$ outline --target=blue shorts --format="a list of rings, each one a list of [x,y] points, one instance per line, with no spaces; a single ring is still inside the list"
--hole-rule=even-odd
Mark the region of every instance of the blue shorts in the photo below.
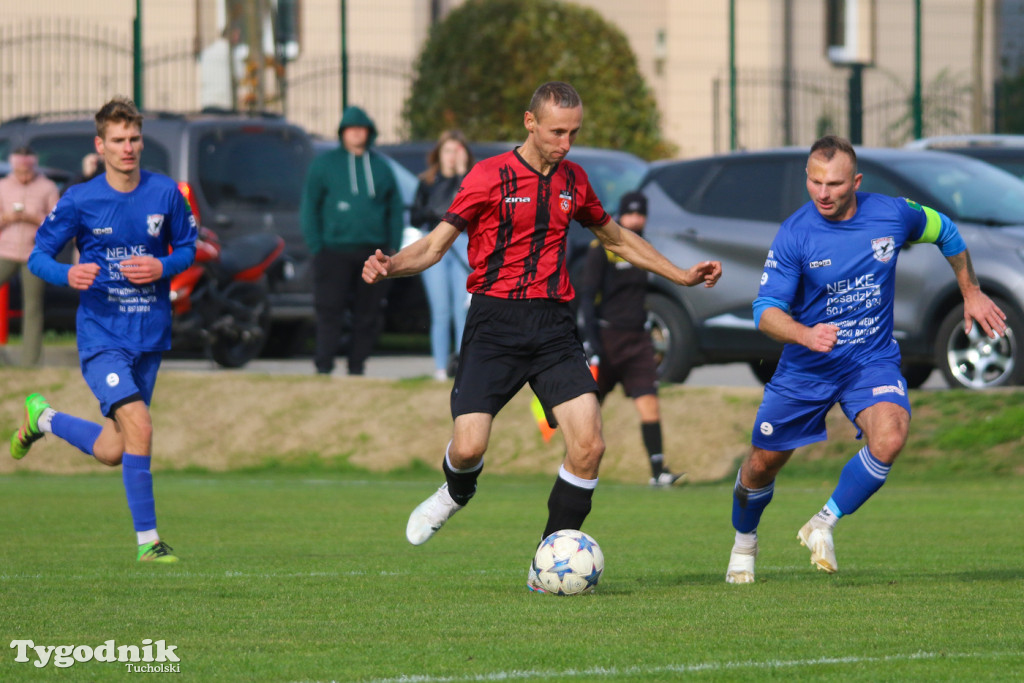
[[[162,352],[158,351],[143,352],[124,349],[100,349],[80,353],[80,363],[84,379],[100,403],[101,411],[104,416],[112,418],[116,409],[122,405],[138,400],[143,400],[148,406],[151,400],[159,367],[162,359]]]
[[[837,381],[817,381],[790,374],[776,374],[765,387],[763,400],[758,410],[752,434],[752,444],[758,448],[774,451],[784,451],[827,439],[825,416],[837,402],[849,420],[856,426],[856,416],[867,407],[883,402],[894,403],[904,408],[909,416],[911,409],[907,395],[906,380],[902,377],[898,365],[886,363],[861,368]],[[857,426],[857,438],[861,439],[862,431]]]

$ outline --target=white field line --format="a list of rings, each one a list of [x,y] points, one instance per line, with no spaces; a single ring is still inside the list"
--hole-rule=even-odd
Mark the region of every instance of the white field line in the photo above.
[[[615,667],[597,667],[586,669],[548,670],[512,670],[465,676],[404,675],[395,678],[373,679],[369,683],[452,683],[526,680],[537,678],[545,678],[555,680],[620,676],[640,676],[667,673],[696,673],[710,671],[734,671],[808,667],[822,665],[902,662],[917,660],[946,659],[992,659],[1024,657],[1023,653],[957,653],[918,652],[908,654],[879,657],[841,657],[788,660],[713,662],[686,665]]]

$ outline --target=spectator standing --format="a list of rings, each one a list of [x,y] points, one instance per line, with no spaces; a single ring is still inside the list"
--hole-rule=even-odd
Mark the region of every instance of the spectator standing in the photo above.
[[[579,314],[582,321],[585,346],[592,365],[597,365],[598,396],[600,403],[620,382],[626,395],[632,399],[640,418],[641,434],[651,467],[650,486],[669,487],[683,476],[669,471],[664,464],[662,431],[660,419],[657,370],[653,345],[647,325],[646,301],[648,274],[604,247],[600,240],[594,240],[586,256],[579,297]],[[642,236],[647,214],[647,198],[642,192],[628,192],[621,198],[617,220],[621,226]]]
[[[66,192],[71,186],[85,182],[105,172],[105,165],[102,157],[98,154],[94,152],[84,155],[81,161],[81,171],[70,182],[64,191]]]
[[[141,170],[142,116],[130,99],[114,98],[97,111],[95,147],[107,163],[104,175],[75,186],[64,195],[40,229],[28,266],[47,282],[80,290],[80,300],[76,320],[77,345],[83,377],[99,402],[104,421],[102,425],[53,409],[43,396],[35,392],[26,398],[21,428],[11,436],[10,449],[15,460],[25,457],[33,443],[50,432],[108,467],[122,466],[123,483],[138,542],[136,559],[140,562],[170,563],[179,560],[157,532],[151,460],[153,427],[149,406],[163,353],[171,347],[170,279],[187,268],[195,257],[196,222],[176,183],[166,176]],[[72,238],[80,251],[80,261],[74,265],[60,263],[54,258]]]
[[[457,354],[460,348],[468,306],[466,282],[470,272],[468,261],[468,236],[463,232],[437,264],[422,273],[431,315],[430,340],[435,369],[434,378],[442,381],[449,377],[448,369],[455,366],[450,357],[451,349]],[[451,130],[442,134],[437,144],[428,155],[428,167],[420,176],[420,180],[410,212],[410,223],[427,233],[441,221],[474,160],[465,137],[459,131]]]
[[[29,271],[27,263],[34,246],[37,230],[59,199],[59,191],[55,183],[38,172],[38,159],[29,147],[19,147],[8,156],[12,172],[0,181],[0,286],[19,274],[22,288],[22,342],[20,364],[24,366],[37,366],[41,361],[44,318],[44,282]]]
[[[314,362],[318,374],[330,374],[333,370],[345,313],[351,304],[352,316],[351,344],[347,359],[349,375],[364,375],[366,358],[371,354],[380,327],[379,322],[387,290],[370,286],[361,279],[363,262],[378,249],[389,254],[399,250],[404,227],[402,198],[396,180],[385,159],[371,150],[377,134],[375,124],[360,107],[351,106],[345,109],[338,130],[341,146],[318,157],[312,162],[305,182],[300,211],[301,229],[313,260],[314,298],[316,321],[316,344]]]

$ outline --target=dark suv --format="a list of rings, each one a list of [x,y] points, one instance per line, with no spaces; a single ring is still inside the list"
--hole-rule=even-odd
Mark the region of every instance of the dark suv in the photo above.
[[[746,361],[763,382],[770,378],[782,347],[754,328],[751,304],[757,293],[767,251],[782,220],[809,200],[805,184],[806,148],[788,148],[761,152],[737,153],[690,160],[655,162],[641,187],[649,199],[649,216],[645,236],[674,263],[687,264],[714,258],[723,263],[723,277],[714,289],[679,287],[660,279],[653,279],[650,309],[661,348],[663,377],[682,382],[693,366],[708,363]],[[950,386],[976,389],[1024,381],[1024,182],[983,162],[963,156],[931,151],[858,148],[858,170],[864,174],[860,190],[910,198],[952,217],[969,247],[980,285],[1007,314],[1008,334],[1002,339],[988,340],[976,325],[969,336],[964,333],[962,299],[951,268],[935,246],[924,244],[904,248],[897,268],[894,334],[902,349],[905,376],[912,387],[921,386],[935,367],[939,368]]]
[[[284,325],[309,319],[311,312],[311,290],[307,268],[307,256],[298,221],[298,210],[306,169],[313,156],[312,138],[305,130],[279,117],[212,112],[186,115],[146,112],[143,127],[144,145],[143,168],[160,172],[176,180],[188,195],[201,225],[212,228],[226,244],[235,238],[256,232],[276,233],[285,239],[287,245],[284,258],[275,268],[271,278],[271,306],[273,322]],[[11,149],[27,144],[38,154],[41,165],[78,174],[83,156],[94,151],[95,124],[91,117],[42,116],[13,119],[0,124],[0,158],[5,158]],[[77,296],[47,295],[47,325],[73,321]]]

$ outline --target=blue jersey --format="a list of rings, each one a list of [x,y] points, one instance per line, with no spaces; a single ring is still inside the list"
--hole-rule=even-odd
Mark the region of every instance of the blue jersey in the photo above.
[[[54,284],[67,286],[69,266],[55,261],[55,257],[72,238],[80,253],[80,263],[99,263],[100,271],[90,288],[81,292],[76,321],[78,350],[125,348],[141,351],[162,351],[171,348],[171,329],[170,278],[190,265],[194,257],[197,231],[194,217],[174,181],[163,175],[142,171],[139,185],[130,192],[119,192],[110,187],[104,174],[68,189],[38,231],[29,267],[34,274]],[[132,284],[121,272],[120,262],[134,256],[152,256],[160,259],[165,267],[161,279],[145,285]]]
[[[899,348],[893,336],[893,310],[895,291],[895,269],[901,248],[909,242],[939,241],[940,225],[952,225],[943,215],[908,200],[878,194],[857,192],[857,212],[849,220],[831,221],[821,216],[812,202],[808,202],[782,224],[769,251],[761,281],[759,298],[766,297],[789,305],[789,313],[798,322],[809,327],[822,323],[838,326],[836,347],[829,353],[815,352],[799,344],[785,344],[778,370],[816,378],[840,378],[868,364],[881,361],[901,362]]]

